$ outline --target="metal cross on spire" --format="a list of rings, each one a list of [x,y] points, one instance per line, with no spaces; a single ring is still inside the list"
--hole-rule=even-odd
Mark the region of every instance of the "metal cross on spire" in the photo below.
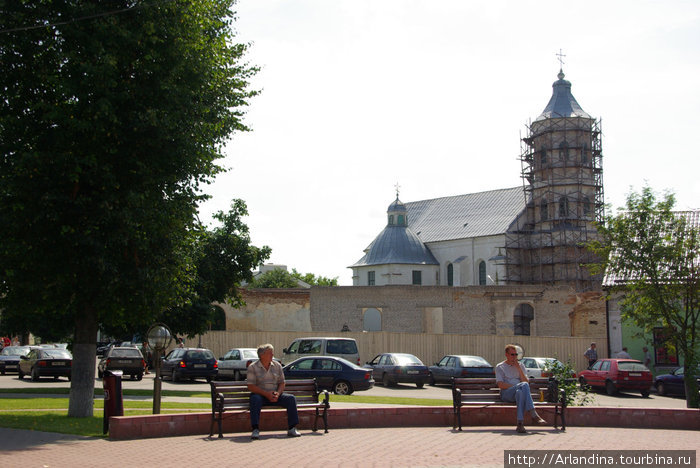
[[[400,186],[397,181],[394,187],[395,187],[396,193],[396,198],[399,199],[399,192]]]
[[[559,53],[556,54],[560,63],[560,71],[562,71],[564,62],[563,58],[567,56],[564,54],[563,53],[561,48],[559,52]]]

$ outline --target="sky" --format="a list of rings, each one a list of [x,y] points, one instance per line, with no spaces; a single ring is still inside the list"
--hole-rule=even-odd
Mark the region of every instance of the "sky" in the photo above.
[[[229,170],[205,190],[212,198],[200,207],[200,219],[209,223],[213,212],[228,210],[233,199],[244,199],[250,215],[245,218],[254,245],[272,248],[270,262],[338,280],[339,285],[352,285],[352,265],[386,224],[386,209],[397,196],[405,202],[521,186],[521,138],[549,101],[560,65],[557,53],[563,52],[563,71],[572,85],[572,93],[586,113],[601,119],[605,202],[614,210],[624,205],[627,195],[647,185],[660,194],[671,190],[677,197],[676,209],[700,209],[700,2],[668,0],[511,1],[429,0],[238,0],[235,26],[238,41],[250,44],[246,60],[260,69],[250,86],[262,92],[251,100],[244,121],[253,131],[233,135],[219,163]]]

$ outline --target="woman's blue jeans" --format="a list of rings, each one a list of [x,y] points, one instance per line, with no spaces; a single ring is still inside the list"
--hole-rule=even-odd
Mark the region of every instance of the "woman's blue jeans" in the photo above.
[[[520,382],[520,383],[501,391],[501,400],[509,402],[515,402],[517,406],[517,421],[522,422],[524,418],[524,411],[532,411],[534,408],[534,402],[533,402],[528,382]]]

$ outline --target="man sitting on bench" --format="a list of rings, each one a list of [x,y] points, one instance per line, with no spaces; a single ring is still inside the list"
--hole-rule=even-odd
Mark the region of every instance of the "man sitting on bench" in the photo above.
[[[251,391],[250,402],[250,409],[252,430],[251,439],[255,440],[259,439],[259,420],[262,406],[272,405],[281,406],[287,410],[288,428],[287,436],[298,437],[302,434],[295,428],[299,421],[298,417],[296,399],[294,395],[284,393],[285,381],[282,367],[280,363],[273,360],[274,350],[272,344],[263,344],[258,347],[257,352],[259,360],[250,365],[247,370],[247,387]]]
[[[509,344],[505,348],[506,360],[498,364],[495,369],[497,384],[500,390],[501,400],[509,402],[515,402],[517,406],[517,422],[516,431],[520,433],[526,433],[523,423],[524,411],[530,411],[534,424],[546,424],[546,421],[539,416],[535,410],[528,381],[523,364],[518,361],[517,356],[517,351],[515,345]]]

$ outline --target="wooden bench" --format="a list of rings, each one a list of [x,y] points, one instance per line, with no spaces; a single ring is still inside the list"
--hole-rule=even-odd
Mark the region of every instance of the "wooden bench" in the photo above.
[[[480,406],[484,407],[493,405],[510,406],[516,407],[515,402],[507,402],[500,399],[500,390],[497,385],[495,378],[453,378],[452,386],[453,400],[453,429],[462,429],[461,411],[463,407],[472,406]],[[555,407],[554,428],[558,428],[557,419],[561,415],[561,430],[565,432],[565,425],[566,393],[563,389],[559,389],[556,380],[540,379],[530,379],[529,383],[533,401],[536,407],[540,406]]]
[[[219,438],[223,438],[222,429],[223,413],[227,411],[249,411],[250,407],[249,401],[251,393],[248,389],[246,381],[211,381],[212,417],[209,437],[213,436],[214,424],[218,422]],[[323,418],[325,433],[328,433],[327,425],[327,411],[330,406],[329,401],[329,393],[323,390],[324,399],[319,403],[319,394],[315,379],[305,380],[286,380],[284,392],[295,396],[298,410],[315,409],[316,413],[312,431],[317,432],[317,424],[319,416]],[[282,407],[271,405],[261,409],[278,409]],[[322,416],[318,413],[322,410]]]

